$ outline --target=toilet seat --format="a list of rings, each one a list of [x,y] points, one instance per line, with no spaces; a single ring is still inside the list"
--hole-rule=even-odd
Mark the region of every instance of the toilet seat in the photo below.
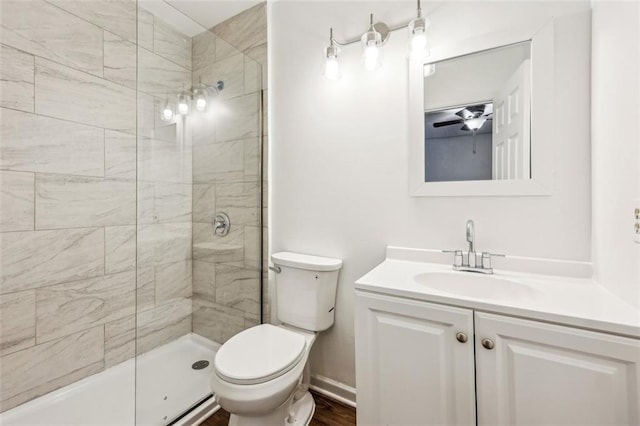
[[[247,385],[264,383],[283,375],[295,367],[304,357],[307,345],[305,337],[301,334],[268,324],[263,324],[251,328],[239,333],[224,343],[215,356],[213,368],[216,374],[222,379],[230,383]]]

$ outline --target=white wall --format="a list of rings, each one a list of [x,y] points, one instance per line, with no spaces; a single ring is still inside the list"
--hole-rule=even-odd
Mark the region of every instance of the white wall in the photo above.
[[[559,139],[555,153],[555,195],[548,197],[413,198],[408,196],[406,31],[395,32],[384,49],[383,68],[374,73],[366,73],[361,66],[359,45],[346,47],[341,54],[343,80],[329,83],[321,77],[322,54],[332,25],[338,38],[358,37],[366,28],[369,11],[392,25],[408,20],[414,13],[415,2],[353,2],[276,2],[271,5],[270,21],[271,199],[272,252],[288,250],[342,258],[345,264],[340,276],[335,326],[321,335],[313,350],[313,372],[354,386],[353,282],[384,259],[385,245],[450,249],[464,246],[464,223],[471,217],[476,223],[477,248],[516,255],[581,260],[591,259],[590,179],[589,116],[589,49],[576,49],[570,30],[559,34],[556,76],[562,82],[557,89],[556,105],[562,115],[554,127]],[[533,20],[546,21],[551,15],[589,9],[589,2],[533,3],[457,3],[429,3],[426,11],[432,22],[431,34],[434,45],[452,43]],[[571,67],[585,72],[572,72]]]
[[[593,2],[593,15],[592,115],[593,187],[593,258],[597,279],[618,295],[640,307],[640,245],[632,242],[634,199],[640,200],[640,141],[638,134],[638,124],[640,120],[640,2]]]

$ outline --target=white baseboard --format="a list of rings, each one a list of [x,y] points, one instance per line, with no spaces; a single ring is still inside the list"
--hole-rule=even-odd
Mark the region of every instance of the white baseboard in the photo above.
[[[311,381],[310,388],[315,391],[321,394],[355,408],[356,406],[356,389],[343,383],[334,380],[321,375],[311,375]]]

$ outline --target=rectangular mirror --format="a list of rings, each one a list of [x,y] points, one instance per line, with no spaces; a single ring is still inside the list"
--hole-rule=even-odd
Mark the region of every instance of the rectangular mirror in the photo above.
[[[531,40],[430,63],[424,64],[424,182],[486,181],[491,180],[522,180],[531,178]]]

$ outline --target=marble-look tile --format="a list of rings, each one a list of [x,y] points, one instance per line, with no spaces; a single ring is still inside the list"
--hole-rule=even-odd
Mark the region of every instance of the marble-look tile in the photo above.
[[[105,177],[125,179],[136,179],[136,136],[127,133],[109,130],[105,130],[104,137],[104,165],[105,169],[104,171]]]
[[[151,139],[140,137],[138,139],[138,174],[140,182],[141,181],[184,183],[191,183],[192,179],[192,147],[179,143],[158,139]]]
[[[104,347],[105,352],[104,359],[105,368],[109,368],[127,360],[135,356],[135,328],[136,318],[134,314],[105,324]]]
[[[36,290],[36,307],[37,317],[36,332],[38,344],[128,316],[135,314],[136,271],[128,271],[121,273],[103,276],[40,288]]]
[[[226,182],[231,181],[242,180],[244,173],[244,142],[240,140],[219,143],[199,144],[193,146],[193,178],[194,182],[205,183]]]
[[[192,189],[193,199],[193,221],[206,223],[212,220],[216,212],[215,199],[215,184],[194,184]]]
[[[24,172],[0,171],[0,232],[34,230],[34,215],[35,209],[34,198],[35,178],[33,173]]]
[[[109,32],[104,31],[104,78],[131,88],[136,90],[136,72],[137,48],[135,44]]]
[[[192,42],[192,67],[194,71],[204,67],[216,61],[216,36],[211,31],[207,30],[193,37]]]
[[[138,28],[137,35],[138,45],[152,52],[154,48],[153,44],[154,42],[154,15],[143,8],[138,6]]]
[[[201,299],[195,299],[193,303],[193,332],[216,342],[222,344],[238,333],[244,330],[244,316],[243,312]]]
[[[190,298],[192,294],[192,264],[191,260],[155,266],[155,305],[159,306],[175,299],[184,298]]]
[[[260,227],[246,226],[244,228],[244,246],[245,250],[244,265],[246,269],[257,271],[261,270],[263,260],[261,255],[262,241],[262,235],[263,231]]]
[[[151,95],[140,92],[138,92],[137,103],[137,125],[138,135],[145,136],[149,138],[153,137],[153,132],[155,127],[156,113],[160,118],[160,108],[163,106],[159,106],[156,112],[156,99]]]
[[[193,263],[193,296],[194,300],[199,299],[204,299],[215,303],[215,272],[216,264],[214,263],[204,261],[194,260]]]
[[[153,201],[154,223],[168,223],[191,222],[192,218],[192,189],[191,184],[155,182],[154,185]]]
[[[244,56],[240,53],[221,60],[217,61],[193,71],[192,80],[195,83],[201,82],[206,85],[213,86],[221,79],[224,83],[224,88],[216,97],[216,102],[225,99],[236,97],[244,94]]]
[[[217,35],[215,41],[216,45],[216,49],[215,47],[216,53],[215,60],[218,61],[243,52],[241,51],[230,44],[222,38]]]
[[[262,133],[265,137],[265,147],[269,146],[266,142],[266,137],[269,133],[268,124],[269,126],[268,114],[269,116],[268,103],[268,90],[263,90],[262,99],[262,126],[263,128]]]
[[[225,211],[235,224],[255,226],[259,226],[260,212],[260,184],[256,182],[247,183],[241,182],[239,183],[221,183],[216,185],[216,208],[221,211]]]
[[[192,41],[190,37],[178,31],[156,17],[154,24],[154,45],[153,52],[168,59],[184,68],[191,70],[192,62]]]
[[[1,3],[2,21],[0,36],[2,43],[43,58],[49,59],[95,75],[102,76],[103,60],[103,30],[99,27],[62,10],[47,2],[39,0],[21,1],[8,0]],[[92,4],[95,2],[84,2]]]
[[[238,97],[224,100],[225,112],[224,116],[220,117],[216,131],[216,142],[258,137],[261,129],[260,122],[261,99],[260,94],[258,92]]]
[[[136,263],[136,226],[115,226],[113,227],[105,227],[105,273],[110,274],[135,269]]]
[[[265,41],[265,43],[255,46],[244,51],[244,54],[251,59],[255,61],[259,64],[266,69],[268,64],[268,45]]]
[[[261,157],[260,159],[261,151],[261,146],[259,138],[244,139],[244,181],[257,181],[260,175]]]
[[[221,237],[213,234],[211,223],[196,223],[193,223],[193,258],[216,263],[231,263],[236,262],[241,265],[244,260],[244,227],[240,226],[232,226],[227,236]]]
[[[137,314],[137,337],[136,341],[137,347],[136,354],[141,354],[178,338],[191,332],[191,298],[184,298],[175,300],[152,309]]]
[[[262,89],[262,68],[260,64],[247,56],[244,56],[244,93],[247,94],[251,93],[256,92]]]
[[[189,222],[179,223],[140,225],[138,231],[138,268],[153,266],[190,259],[191,257],[191,232],[192,224]]]
[[[240,50],[244,51],[252,47],[265,43],[267,40],[267,26],[266,1],[238,14],[231,18],[226,20],[211,29],[217,35]]]
[[[50,172],[94,176],[104,176],[104,135],[102,129],[3,108],[0,123],[0,167],[4,169],[46,173]]]
[[[138,313],[155,307],[155,267],[137,268],[137,281],[136,304],[137,311]]]
[[[103,369],[104,346],[104,327],[100,326],[20,351],[3,356],[0,363],[0,394],[2,399],[0,403],[0,411],[6,410],[100,371]]]
[[[222,305],[236,309],[253,316],[259,315],[260,307],[260,271],[236,267],[222,264],[216,265],[215,291],[215,297],[216,303]]]
[[[100,27],[132,42],[136,42],[136,2],[129,0],[93,0],[89,1],[83,0],[48,0],[48,1],[65,10],[90,22],[94,23]]]
[[[34,56],[9,47],[2,45],[0,48],[0,106],[29,112],[33,112],[34,108]]]
[[[191,72],[188,70],[159,55],[143,49],[138,49],[138,62],[139,66],[138,75],[138,90],[161,98],[165,97],[168,93],[173,94],[177,94],[184,90],[190,89],[191,85]]]
[[[93,277],[104,273],[104,232],[102,228],[83,228],[52,231],[33,231],[4,233],[0,241],[0,293],[5,293],[36,288],[63,282]]]
[[[36,323],[35,318],[35,290],[30,290],[26,291],[18,292],[8,294],[0,295],[0,357],[4,355],[28,348],[35,345],[35,327]]]
[[[36,178],[36,229],[58,229],[65,228],[121,225],[136,224],[136,185],[135,180],[85,177],[66,175],[38,174]]]
[[[35,91],[36,89],[35,111],[40,114],[113,130],[126,130],[135,129],[136,121],[136,94],[134,90],[106,80],[98,78],[65,66],[60,65],[44,59],[36,58]]]

